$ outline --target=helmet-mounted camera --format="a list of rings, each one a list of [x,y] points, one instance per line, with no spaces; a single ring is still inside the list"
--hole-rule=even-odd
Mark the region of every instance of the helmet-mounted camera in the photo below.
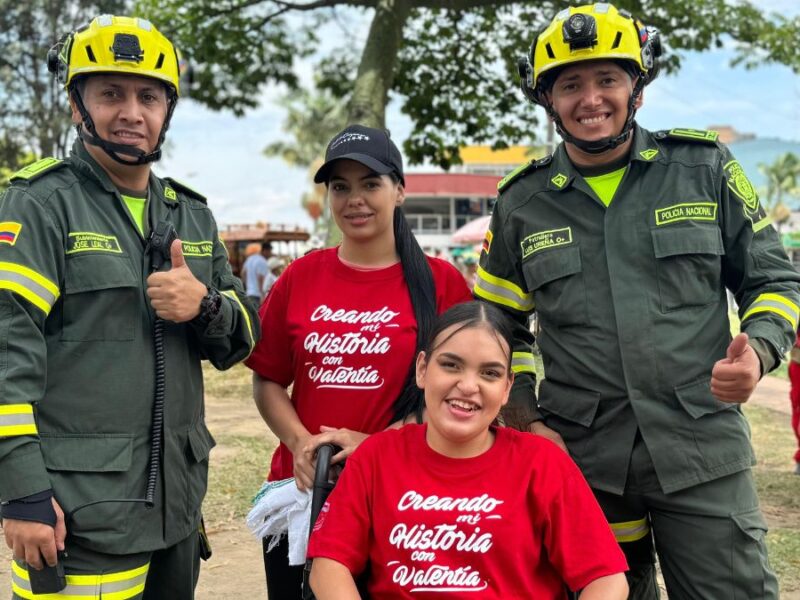
[[[597,45],[597,23],[595,19],[592,15],[580,13],[576,13],[571,15],[564,23],[562,27],[563,41],[569,45],[570,50],[577,50],[591,47]]]
[[[111,49],[116,60],[121,61],[142,62],[144,55],[140,45],[139,38],[135,35],[124,33],[116,33],[114,37],[114,41]]]

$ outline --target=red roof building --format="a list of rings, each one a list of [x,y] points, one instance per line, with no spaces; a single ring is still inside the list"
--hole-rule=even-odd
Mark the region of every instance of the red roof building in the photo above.
[[[442,249],[453,246],[451,238],[455,231],[470,221],[490,213],[496,197],[496,187],[502,176],[494,175],[481,175],[461,173],[406,173],[405,178],[406,199],[403,208],[407,219],[420,244],[425,250]]]

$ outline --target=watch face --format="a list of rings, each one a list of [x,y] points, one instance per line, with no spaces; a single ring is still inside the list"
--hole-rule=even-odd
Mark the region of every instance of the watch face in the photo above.
[[[217,316],[221,307],[221,295],[215,290],[209,290],[208,294],[201,300],[201,314],[204,319],[210,320]]]

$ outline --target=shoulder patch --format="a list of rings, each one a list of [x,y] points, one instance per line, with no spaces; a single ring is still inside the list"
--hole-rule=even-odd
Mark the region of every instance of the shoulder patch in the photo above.
[[[19,180],[23,180],[32,181],[40,177],[46,173],[63,165],[63,161],[59,159],[48,157],[35,162],[19,170],[10,177],[10,181]]]
[[[552,155],[548,155],[537,160],[533,160],[519,166],[506,175],[497,185],[498,192],[503,192],[509,185],[529,172],[538,168],[548,165],[552,159]]]
[[[207,200],[205,196],[182,183],[166,176],[162,181],[166,182],[165,189],[165,198],[172,200],[176,200],[175,191],[179,191],[192,198],[199,201],[204,204],[207,204]]]
[[[704,130],[684,128],[675,128],[675,129],[659,131],[654,134],[657,139],[674,139],[686,141],[710,144],[715,144],[718,142],[719,134],[717,131],[709,130]]]

